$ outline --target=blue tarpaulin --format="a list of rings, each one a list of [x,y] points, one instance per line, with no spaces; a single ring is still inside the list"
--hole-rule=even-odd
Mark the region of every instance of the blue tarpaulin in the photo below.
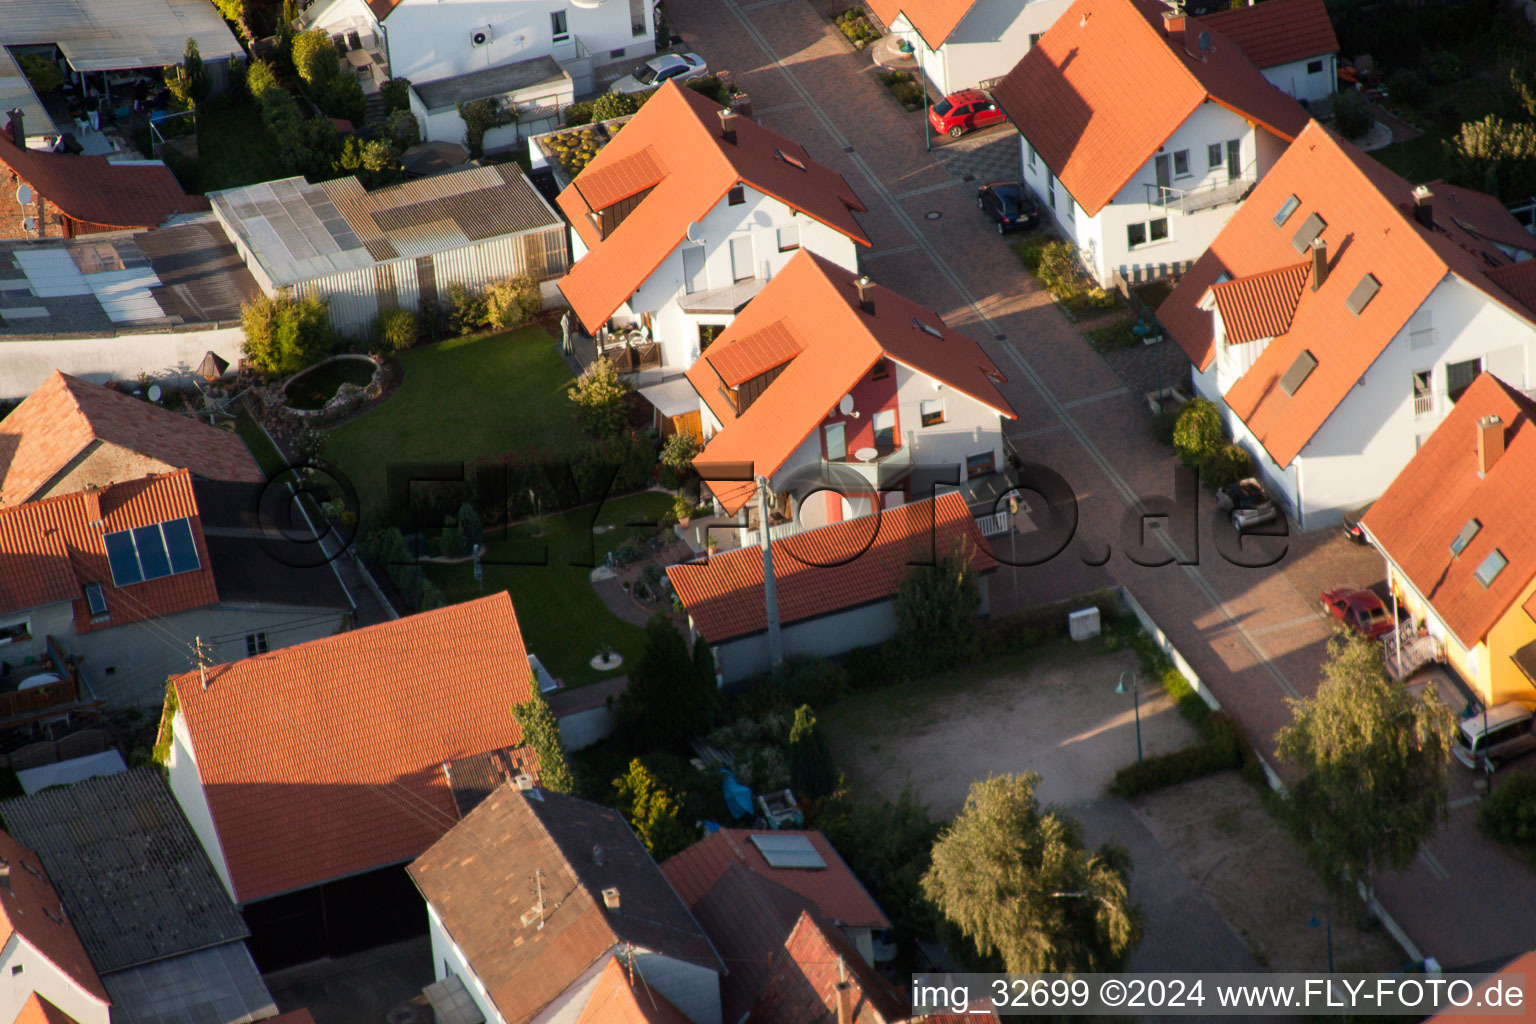
[[[753,808],[753,797],[750,788],[739,783],[731,771],[722,769],[722,785],[724,797],[728,811],[736,818],[751,817]]]

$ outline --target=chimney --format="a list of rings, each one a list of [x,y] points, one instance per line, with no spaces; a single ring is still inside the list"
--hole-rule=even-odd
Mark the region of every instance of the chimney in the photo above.
[[[602,890],[602,894],[605,907],[610,910],[617,912],[620,908],[620,893],[618,887],[610,887]]]
[[[102,521],[102,514],[100,502],[100,489],[94,486],[86,489],[82,492],[82,498],[85,504],[87,521],[90,525],[100,525]]]
[[[1433,229],[1434,225],[1433,214],[1433,194],[1427,186],[1421,185],[1413,189],[1414,217],[1419,225],[1427,229]]]
[[[1491,415],[1477,421],[1478,435],[1478,471],[1480,477],[1485,476],[1504,452],[1505,444],[1504,424],[1498,415]]]
[[[1312,266],[1312,288],[1314,292],[1321,288],[1328,276],[1328,260],[1326,242],[1320,237],[1316,237],[1311,244]]]
[[[514,779],[516,785],[519,790],[528,791],[534,789],[532,776],[525,774],[518,774]]]
[[[865,275],[858,278],[855,283],[860,307],[863,312],[873,315],[874,309],[873,281]]]
[[[18,107],[7,112],[11,137],[14,144],[19,147],[26,147],[26,138],[23,111]]]
[[[853,1024],[854,1018],[854,994],[850,983],[845,980],[838,983],[835,990],[836,996],[836,1016],[837,1024]]]
[[[733,109],[725,108],[718,111],[721,124],[721,136],[727,143],[735,144],[737,140],[736,133],[737,114]]]
[[[1165,35],[1171,35],[1183,31],[1186,24],[1186,15],[1182,10],[1174,9],[1163,12]]]

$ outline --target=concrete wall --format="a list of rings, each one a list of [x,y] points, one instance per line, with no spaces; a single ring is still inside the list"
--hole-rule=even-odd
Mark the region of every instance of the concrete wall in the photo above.
[[[0,1019],[15,1020],[28,999],[35,992],[44,997],[78,1024],[109,1024],[109,1004],[82,989],[72,978],[57,967],[19,934],[13,932],[0,951]],[[50,921],[42,920],[30,926],[36,928],[55,927]]]
[[[1260,70],[1264,77],[1273,85],[1297,99],[1312,102],[1328,98],[1335,92],[1337,80],[1337,54],[1328,54],[1295,61]],[[1309,65],[1319,61],[1322,65],[1319,71],[1309,71]]]
[[[581,750],[612,734],[617,726],[615,716],[605,705],[561,716],[558,721],[563,743],[567,750]]]
[[[203,789],[196,762],[195,751],[184,717],[178,712],[173,719],[173,739],[167,769],[167,780],[173,795],[207,855],[216,873],[233,901],[236,897],[222,848]]]
[[[1022,4],[1015,0],[978,0],[937,51],[930,49],[903,15],[890,26],[890,31],[911,43],[919,60],[921,70],[938,94],[944,95],[1005,76],[1030,49],[1030,36],[1043,34],[1070,4],[1069,0],[1027,0]]]
[[[795,255],[796,250],[779,251],[778,228],[794,225],[799,228],[799,246],[852,271],[857,269],[857,244],[845,235],[748,186],[744,188],[745,203],[732,207],[723,196],[703,219],[694,236],[703,240],[707,289],[730,286],[734,278],[729,240],[746,235],[751,237],[755,275],[767,281]],[[695,315],[684,313],[677,304],[685,289],[683,247],[691,243],[682,242],[640,286],[629,304],[635,315],[651,312],[653,337],[661,343],[663,366],[684,370],[699,357],[698,324],[722,322],[719,315]]]
[[[0,336],[0,399],[24,398],[43,383],[56,369],[100,384],[110,379],[133,380],[143,371],[157,377],[190,372],[210,349],[235,366],[241,357],[243,332],[239,326],[161,333],[127,333],[83,338]]]
[[[469,966],[465,957],[448,933],[436,911],[429,903],[427,907],[434,976],[435,980],[442,980],[453,974],[460,978],[473,1001],[487,1022],[491,1024],[505,1024],[505,1019],[496,1011],[489,995],[481,981]]]

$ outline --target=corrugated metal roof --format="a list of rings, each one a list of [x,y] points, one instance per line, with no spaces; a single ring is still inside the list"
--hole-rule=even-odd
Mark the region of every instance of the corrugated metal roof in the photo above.
[[[92,295],[92,290],[65,247],[16,251],[13,256],[25,273],[35,295],[39,297],[58,297]]]
[[[115,323],[161,319],[165,314],[148,289],[162,284],[153,271],[148,266],[86,275],[85,281],[110,319]]]
[[[83,72],[145,67],[159,67],[180,62],[187,37],[196,40],[204,61],[241,55],[242,49],[213,5],[205,0],[0,0],[0,44],[8,46],[57,43],[73,67]]]
[[[221,946],[118,972],[102,979],[111,999],[111,1021],[115,1024],[243,1024],[270,1019],[277,1008],[244,942],[232,942]]]
[[[241,939],[250,934],[162,777],[155,768],[141,767],[125,773],[97,777],[4,802],[0,809],[10,833],[35,850],[46,866],[73,925],[98,971],[105,973]]]
[[[376,256],[366,249],[321,186],[309,184],[303,177],[294,177],[214,193],[210,197],[216,209],[251,250],[277,285],[289,285],[372,264]]]

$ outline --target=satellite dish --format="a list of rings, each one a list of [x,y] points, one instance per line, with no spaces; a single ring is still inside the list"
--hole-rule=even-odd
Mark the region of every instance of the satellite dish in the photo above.
[[[162,388],[158,385],[151,385],[148,389],[148,397],[150,401],[158,403],[161,399],[163,394]]]
[[[1198,45],[1200,50],[1203,51],[1210,49],[1211,43],[1211,38],[1208,31],[1202,31],[1198,37]]]
[[[25,206],[29,205],[33,202],[34,194],[32,188],[26,184],[22,184],[17,188],[16,195],[18,204]]]
[[[854,407],[852,396],[850,394],[845,396],[839,401],[838,406],[839,412],[846,416],[852,414]]]
[[[703,236],[703,225],[698,222],[691,222],[688,226],[686,232],[686,237],[690,242],[699,243],[703,243],[705,240]]]

